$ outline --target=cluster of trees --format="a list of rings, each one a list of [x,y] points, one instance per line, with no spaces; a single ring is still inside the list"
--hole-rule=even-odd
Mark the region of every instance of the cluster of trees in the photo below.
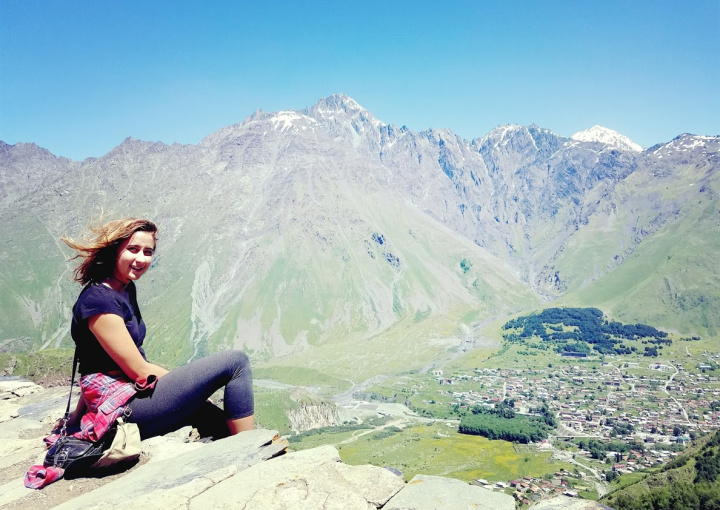
[[[708,449],[696,458],[696,465],[695,463],[696,474],[695,483],[708,482],[715,482],[720,474],[720,455],[712,449]]]
[[[607,418],[606,424],[612,427],[610,432],[610,436],[625,436],[630,435],[634,433],[634,429],[633,425],[627,422],[623,422],[616,420],[612,418]]]
[[[623,340],[633,341],[643,339],[645,343],[652,343],[659,347],[649,346],[645,348],[645,356],[657,356],[657,349],[672,344],[666,333],[644,324],[623,324],[619,322],[605,320],[602,311],[596,308],[548,308],[539,313],[521,317],[507,322],[502,329],[515,331],[504,334],[505,339],[510,342],[524,342],[535,336],[540,337],[543,341],[555,344],[557,352],[570,352],[589,353],[591,348],[602,354],[629,354],[636,351],[636,347],[623,344]]]
[[[545,402],[538,408],[531,408],[530,412],[538,415],[543,421],[547,425],[551,428],[557,427],[558,423],[556,418]]]
[[[555,418],[546,406],[539,409],[538,416],[526,416],[516,415],[514,411],[514,400],[499,402],[493,409],[481,406],[473,406],[472,413],[462,417],[459,429],[460,433],[476,435],[480,435],[489,439],[500,439],[513,442],[525,443],[536,442],[546,439],[550,430],[556,426]]]
[[[593,459],[603,460],[607,457],[606,452],[615,452],[621,456],[626,453],[632,450],[644,452],[644,446],[639,443],[633,443],[629,444],[619,441],[602,442],[594,439],[579,438],[574,441],[581,449],[588,451]],[[619,456],[616,460],[620,460]]]
[[[719,481],[720,475],[720,432],[716,432],[705,445],[702,452],[697,455],[695,467],[697,475],[696,474],[695,483],[708,482],[714,482]]]
[[[685,425],[675,425],[673,428],[673,435],[676,437],[683,435],[685,435],[689,433],[689,427]]]
[[[288,442],[293,443],[300,442],[306,438],[318,435],[327,434],[333,434],[360,430],[371,429],[385,424],[392,419],[388,416],[379,416],[367,420],[361,423],[350,421],[345,421],[340,425],[321,427],[316,428],[299,433],[287,436]]]
[[[350,423],[346,422],[342,425],[321,427],[295,434],[289,435],[287,438],[289,443],[293,443],[300,442],[304,439],[313,436],[322,434],[337,433],[367,429],[372,429],[371,425],[363,423]]]
[[[385,438],[390,437],[398,433],[402,432],[402,429],[394,426],[390,426],[392,427],[387,427],[376,432],[371,435],[371,439],[376,440],[380,440]]]
[[[655,347],[646,346],[643,353],[643,356],[650,357],[657,357],[659,353],[658,352],[657,348]]]
[[[693,336],[691,337],[683,337],[679,340],[684,341],[700,341],[702,337],[698,336]]]
[[[613,470],[610,470],[604,473],[605,477],[608,482],[612,482],[615,479],[620,477],[619,473]]]

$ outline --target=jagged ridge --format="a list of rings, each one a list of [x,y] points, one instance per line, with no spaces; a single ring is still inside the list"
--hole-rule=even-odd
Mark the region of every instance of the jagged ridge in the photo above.
[[[379,339],[373,347],[415,353],[407,358],[420,365],[436,351],[422,347],[424,339],[450,335],[459,322],[491,319],[565,295],[569,290],[599,307],[594,289],[612,277],[662,233],[700,216],[705,233],[719,228],[710,212],[716,203],[718,138],[685,136],[641,153],[564,138],[537,126],[504,126],[477,140],[467,141],[447,130],[415,132],[382,123],[347,96],[336,95],[298,112],[257,113],[204,139],[199,145],[166,145],[128,139],[104,157],[75,163],[30,146],[1,146],[0,181],[9,182],[20,167],[30,178],[1,201],[3,249],[0,340],[7,350],[59,345],[67,339],[68,312],[75,293],[57,236],[81,232],[93,211],[151,216],[161,224],[161,245],[152,271],[143,279],[140,296],[150,322],[151,353],[174,364],[230,345],[247,349],[257,357],[269,358],[313,350],[319,356],[347,355],[353,370],[367,364],[380,371],[392,358],[380,352],[378,360],[357,361],[358,342]],[[652,290],[663,305],[653,312],[654,324],[672,323],[680,299],[677,287],[692,283],[672,276],[681,269],[673,266],[668,274],[651,273],[646,283],[669,279],[669,290]],[[717,329],[715,289],[704,283],[691,298],[704,297],[702,325],[690,319],[693,328]],[[622,303],[624,312],[641,319],[644,310]],[[711,253],[714,236],[705,236],[699,253]],[[700,215],[697,199],[710,208]]]

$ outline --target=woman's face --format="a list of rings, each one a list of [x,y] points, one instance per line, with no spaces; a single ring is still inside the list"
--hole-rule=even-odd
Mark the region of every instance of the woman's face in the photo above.
[[[133,280],[138,280],[147,270],[150,266],[155,247],[155,241],[153,233],[148,232],[138,231],[119,245],[117,257],[113,275],[118,280],[124,284],[126,284]]]

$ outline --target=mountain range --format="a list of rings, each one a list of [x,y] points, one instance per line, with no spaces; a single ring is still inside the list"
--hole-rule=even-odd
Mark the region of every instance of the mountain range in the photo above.
[[[162,144],[129,138],[104,156],[79,162],[56,156],[32,143],[0,144],[0,351],[23,351],[69,345],[69,316],[79,286],[71,281],[72,261],[59,236],[80,237],[91,220],[121,216],[149,217],[159,224],[160,236],[153,266],[139,284],[139,298],[148,327],[148,354],[173,365],[229,347],[243,348],[260,360],[299,356],[311,365],[314,357],[344,361],[339,365],[381,374],[389,358],[400,356],[421,367],[448,346],[447,339],[471,335],[479,324],[547,305],[595,306],[623,322],[644,322],[671,332],[716,336],[720,328],[720,275],[715,256],[720,250],[719,137],[684,134],[645,150],[619,133],[597,126],[567,139],[539,126],[501,125],[479,139],[466,140],[446,130],[415,131],[383,123],[349,97],[335,94],[302,111],[256,112],[242,122],[212,133],[196,145]]]

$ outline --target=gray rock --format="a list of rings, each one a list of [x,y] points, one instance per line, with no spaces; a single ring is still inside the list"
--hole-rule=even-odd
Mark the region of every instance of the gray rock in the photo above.
[[[17,406],[16,415],[25,419],[36,420],[39,424],[48,425],[53,424],[59,420],[63,415],[67,406],[67,400],[69,392],[69,387],[54,387],[15,398],[6,401],[9,406]],[[72,407],[76,404],[78,396],[78,391],[76,387],[73,398]]]
[[[321,508],[325,510],[374,509],[382,506],[405,485],[403,480],[384,469],[373,466],[350,466],[341,463],[336,449],[330,445],[309,450],[297,452],[263,463],[258,464],[218,484],[192,500],[189,510],[240,508],[247,510],[302,509],[312,510]]]
[[[30,381],[19,379],[6,379],[0,381],[0,400],[28,395],[34,393],[44,390],[42,387]]]
[[[27,496],[31,490],[24,487],[22,479],[16,479],[0,485],[0,507],[3,507],[8,504],[22,499]],[[27,506],[27,508],[32,508],[31,506]]]
[[[157,462],[178,456],[187,452],[203,447],[205,444],[198,442],[186,442],[182,439],[178,437],[168,436],[158,436],[142,441],[142,454],[149,458],[149,462]]]
[[[2,469],[24,461],[29,465],[34,464],[38,456],[44,453],[44,447],[43,442],[33,438],[27,439],[22,439],[17,437],[11,438],[3,438],[0,442],[0,469]]]
[[[417,475],[409,482],[405,488],[396,495],[384,506],[382,510],[465,510],[515,510],[515,501],[511,496],[468,484],[459,480],[435,476]]]
[[[172,458],[141,466],[122,477],[100,488],[78,497],[56,507],[57,510],[103,509],[112,508],[117,510],[142,508],[167,509],[186,508],[189,501],[219,482],[250,466],[279,454],[288,446],[285,440],[273,440],[278,434],[274,431],[256,429],[208,444],[200,448]]]
[[[188,425],[177,430],[164,435],[164,437],[173,438],[183,442],[188,442],[193,434],[193,427]]]
[[[18,380],[0,381],[0,391],[4,397],[0,401],[0,469],[4,469],[19,463],[25,463],[29,466],[36,463],[38,457],[42,456],[44,448],[41,438],[47,434],[50,428],[50,423],[56,422],[61,416],[63,412],[57,405],[57,398],[60,393],[59,389],[45,390],[41,387],[30,382]],[[67,388],[63,390],[67,396]]]

